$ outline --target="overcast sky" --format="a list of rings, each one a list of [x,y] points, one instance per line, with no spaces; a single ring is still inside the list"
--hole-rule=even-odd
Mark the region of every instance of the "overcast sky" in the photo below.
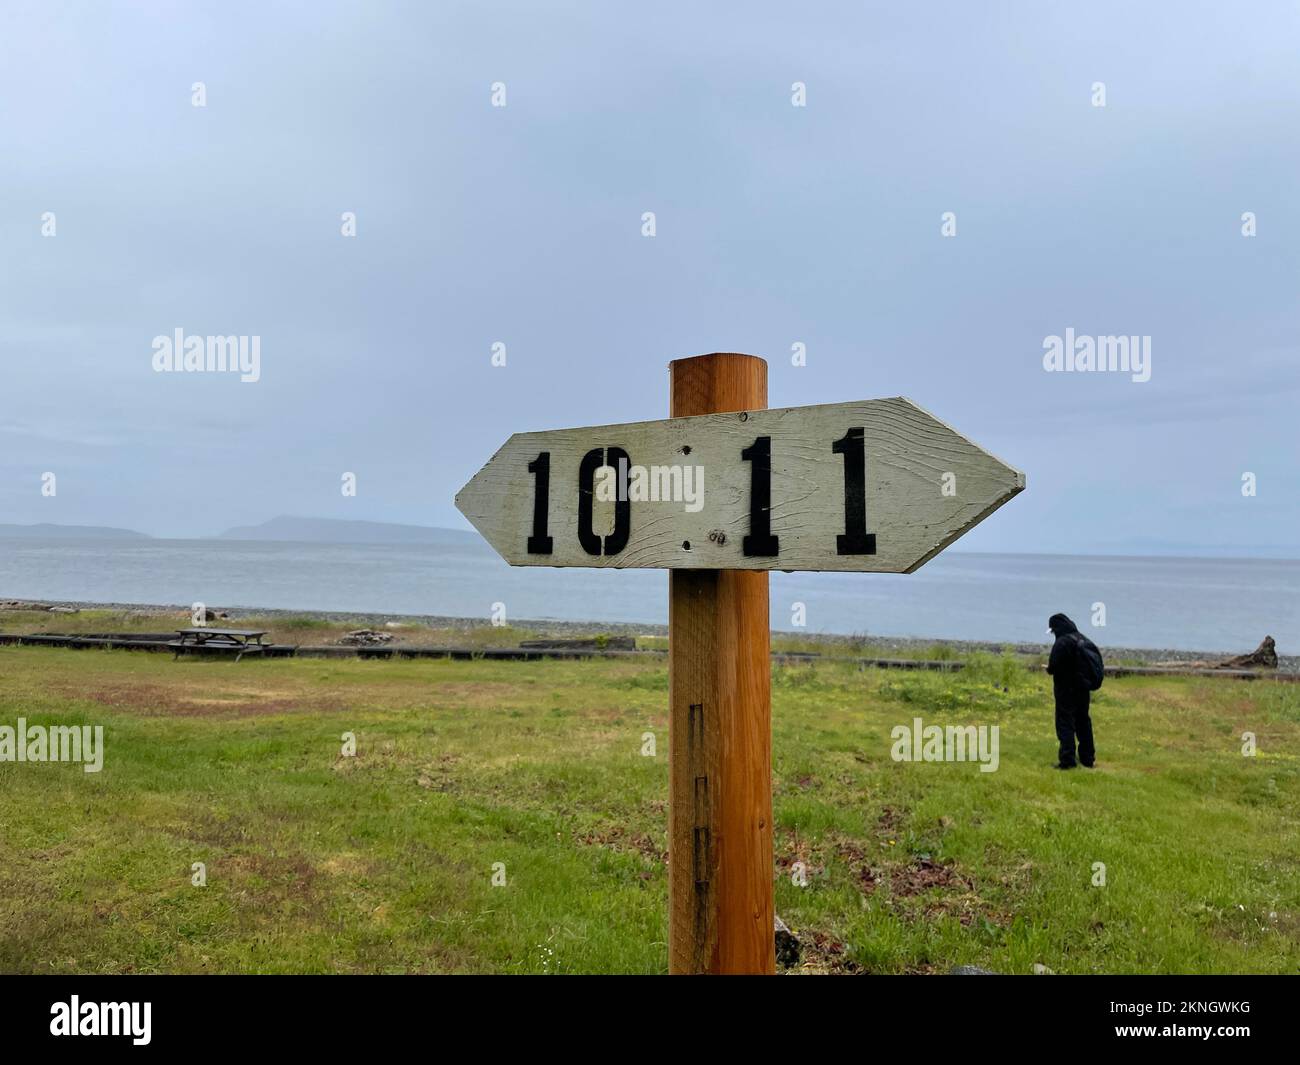
[[[452,497],[512,431],[664,417],[669,359],[720,349],[768,356],[772,406],[906,395],[1028,475],[1028,490],[960,543],[969,550],[1300,553],[1299,435],[1300,8],[1284,3],[732,4],[256,3],[2,4],[0,34],[0,521],[105,524],[188,537],[290,513],[467,527]],[[153,371],[153,337],[185,333],[260,336],[261,379]],[[1045,372],[1043,339],[1066,332],[1151,336],[1151,377]],[[340,476],[357,473],[357,497],[342,497]],[[341,235],[342,213],[356,212],[357,236]],[[57,496],[41,495],[44,472],[57,474]],[[492,83],[505,83],[506,107],[492,107]],[[1242,213],[1254,212],[1258,235],[1242,236]],[[793,344],[806,344],[807,366],[790,365]],[[956,213],[956,236],[942,236],[943,212]],[[506,344],[506,367],[491,365],[493,343]],[[1257,496],[1242,496],[1244,472],[1257,475]],[[806,107],[792,106],[793,83],[806,84]]]

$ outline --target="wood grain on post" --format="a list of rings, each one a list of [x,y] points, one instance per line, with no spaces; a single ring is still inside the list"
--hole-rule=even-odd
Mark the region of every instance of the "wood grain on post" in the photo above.
[[[769,591],[766,571],[674,570],[669,573],[670,765],[670,973],[771,973],[775,971],[772,849]],[[742,354],[716,353],[670,362],[670,417],[759,410],[767,407],[767,365],[761,358]]]

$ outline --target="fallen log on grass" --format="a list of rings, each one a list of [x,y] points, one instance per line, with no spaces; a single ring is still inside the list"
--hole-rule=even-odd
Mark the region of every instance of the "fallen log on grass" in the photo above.
[[[1274,639],[1270,636],[1266,636],[1260,645],[1250,654],[1233,657],[1217,664],[1212,668],[1221,669],[1250,669],[1255,668],[1278,669],[1278,660]]]

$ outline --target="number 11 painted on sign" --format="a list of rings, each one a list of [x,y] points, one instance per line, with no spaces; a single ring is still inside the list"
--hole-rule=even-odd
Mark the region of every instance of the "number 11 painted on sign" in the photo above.
[[[844,455],[845,497],[845,533],[837,535],[837,555],[876,554],[876,536],[866,531],[865,460],[864,427],[852,427],[843,438],[832,443],[832,452]],[[741,453],[743,459],[751,463],[750,534],[745,536],[742,543],[743,554],[747,557],[779,557],[779,538],[771,533],[771,437],[761,436]]]

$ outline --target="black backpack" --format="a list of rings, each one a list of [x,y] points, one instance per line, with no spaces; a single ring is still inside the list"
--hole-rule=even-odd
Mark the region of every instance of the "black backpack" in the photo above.
[[[1083,685],[1090,691],[1097,691],[1102,685],[1104,678],[1104,664],[1102,656],[1096,645],[1084,635],[1078,632],[1073,633],[1078,651],[1077,662],[1078,676]]]

